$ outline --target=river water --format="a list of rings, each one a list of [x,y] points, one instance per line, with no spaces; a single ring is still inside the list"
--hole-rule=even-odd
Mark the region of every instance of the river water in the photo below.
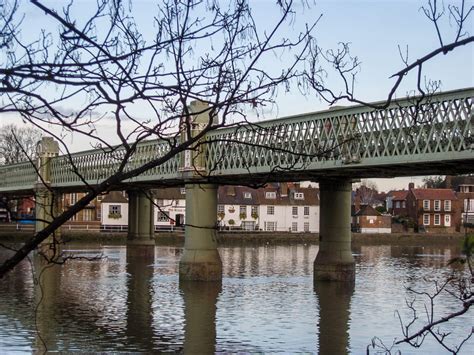
[[[115,245],[71,244],[66,251],[85,258],[102,254],[103,259],[92,261],[84,259],[70,260],[64,265],[45,268],[37,256],[24,262],[0,282],[0,353],[25,353],[49,351],[62,352],[178,352],[193,353],[238,352],[242,353],[255,352],[342,354],[346,353],[363,354],[375,335],[388,345],[401,336],[397,310],[408,324],[410,314],[404,300],[411,297],[406,288],[411,287],[420,290],[432,290],[433,281],[448,274],[453,268],[445,265],[460,249],[438,247],[362,246],[354,249],[357,277],[355,285],[313,284],[312,269],[318,246],[305,244],[225,247],[219,248],[223,264],[223,281],[218,283],[179,282],[177,274],[182,248],[158,246],[147,251]],[[458,343],[471,329],[473,322],[471,313],[443,328],[453,332],[450,343]],[[434,354],[446,353],[433,339],[427,338],[420,350],[405,346],[399,347],[403,353]],[[436,304],[437,316],[457,309],[446,294]],[[474,342],[471,338],[461,353],[474,354]],[[421,300],[416,302],[420,317],[424,317]],[[0,250],[0,261],[9,254],[4,250]],[[33,274],[40,275],[40,282],[34,282]]]

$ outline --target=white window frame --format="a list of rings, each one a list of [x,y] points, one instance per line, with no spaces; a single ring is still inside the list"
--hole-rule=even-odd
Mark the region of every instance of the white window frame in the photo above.
[[[218,204],[217,209],[217,213],[225,213],[225,206],[221,204]]]
[[[434,214],[434,225],[436,226],[440,226],[441,224],[441,215],[439,214]]]
[[[308,206],[304,206],[304,216],[309,216],[310,214],[310,207]]]
[[[300,192],[295,192],[294,195],[294,199],[297,200],[304,200],[304,193]]]
[[[428,211],[430,210],[430,200],[423,200],[423,210]]]
[[[430,225],[430,214],[423,214],[423,225]]]
[[[434,211],[441,211],[441,200],[434,200]]]
[[[272,205],[267,205],[267,215],[274,215],[275,213],[275,207]]]
[[[308,222],[304,222],[304,232],[309,232],[310,230],[310,223]]]
[[[267,191],[265,194],[265,198],[268,199],[276,199],[276,192],[272,191]]]
[[[247,214],[247,206],[245,205],[240,205],[239,208],[239,214]]]
[[[449,211],[447,212],[451,211],[451,205],[452,207],[451,200],[444,200],[444,211]]]
[[[251,199],[252,197],[251,193],[249,192],[244,192],[244,199]]]
[[[294,216],[298,216],[298,206],[292,206],[292,215]]]
[[[291,229],[292,232],[297,232],[298,230],[298,223],[296,222],[292,222]]]
[[[395,204],[395,208],[400,208],[400,201],[396,201]]]

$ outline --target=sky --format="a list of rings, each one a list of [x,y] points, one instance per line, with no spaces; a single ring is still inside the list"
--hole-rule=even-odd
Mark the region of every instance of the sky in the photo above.
[[[297,19],[287,30],[288,34],[295,33],[307,22],[314,21],[321,13],[322,15],[314,33],[319,45],[324,48],[336,48],[340,42],[350,42],[352,54],[357,56],[362,63],[360,72],[357,77],[355,91],[358,97],[366,101],[379,101],[386,97],[394,81],[390,76],[404,67],[399,54],[399,47],[408,52],[410,62],[435,49],[439,44],[433,24],[426,19],[420,8],[428,1],[408,0],[391,1],[387,0],[339,0],[310,2],[311,7],[302,6],[303,1],[296,0]],[[445,91],[474,86],[474,44],[458,49],[446,56],[437,57],[424,67],[424,73],[428,79],[441,80],[441,90]],[[328,105],[314,95],[303,96],[299,91],[293,88],[289,93],[280,92],[277,98],[276,105],[263,112],[256,120],[263,120],[327,109]],[[257,25],[265,27],[275,22],[277,14],[273,0],[250,0]],[[150,20],[153,15],[153,1],[133,0],[134,12],[141,28],[146,33],[153,29]],[[395,179],[373,179],[380,190],[385,191],[396,188],[407,188],[409,181],[421,186],[421,178],[397,178]],[[39,10],[28,10],[26,14],[24,36],[32,35],[45,23]],[[90,144],[79,137],[70,137],[67,143],[72,151],[90,149]],[[415,80],[414,75],[408,75],[397,94],[399,98],[414,88]],[[444,21],[441,28],[447,43],[453,36],[453,25],[448,21]],[[0,114],[0,125],[18,121],[17,117]],[[329,86],[336,89],[341,86],[336,77],[330,75],[325,81]],[[78,1],[80,14],[84,12],[85,17],[90,1]],[[472,35],[474,31],[474,23],[472,16],[465,30]],[[106,132],[111,129],[105,120],[102,129]],[[473,6],[474,1],[467,1],[468,6]],[[50,2],[57,6],[64,2]],[[248,116],[255,114],[249,111]]]

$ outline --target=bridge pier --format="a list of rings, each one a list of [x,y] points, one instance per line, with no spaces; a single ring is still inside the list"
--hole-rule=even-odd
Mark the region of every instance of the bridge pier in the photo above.
[[[51,137],[42,137],[42,139],[38,142],[37,147],[38,158],[37,162],[38,178],[34,187],[35,199],[35,232],[39,232],[52,222],[57,215],[60,209],[60,201],[59,194],[54,192],[51,188],[51,159],[59,155],[59,144]],[[45,245],[53,243],[53,241],[50,236],[41,243]],[[60,237],[60,229],[57,229],[54,235],[56,239]]]
[[[351,180],[326,180],[319,182],[320,192],[320,233],[319,250],[314,263],[314,280],[343,281],[353,282],[355,279],[355,264],[351,249]]]
[[[179,274],[180,280],[190,280],[213,281],[222,279],[222,264],[220,256],[217,249],[216,226],[217,222],[217,186],[209,184],[186,184],[186,215],[184,252],[180,261],[179,268]]]
[[[131,190],[127,191],[129,203],[128,216],[128,226],[127,245],[140,245],[144,246],[151,245],[155,245],[154,234],[154,212],[151,194],[145,192],[140,190]]]

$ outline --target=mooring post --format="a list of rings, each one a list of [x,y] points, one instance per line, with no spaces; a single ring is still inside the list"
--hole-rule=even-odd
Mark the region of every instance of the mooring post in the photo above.
[[[351,180],[325,180],[319,182],[320,194],[320,231],[319,250],[314,263],[314,280],[343,281],[348,281],[353,282],[355,279],[355,264],[351,249]]]

